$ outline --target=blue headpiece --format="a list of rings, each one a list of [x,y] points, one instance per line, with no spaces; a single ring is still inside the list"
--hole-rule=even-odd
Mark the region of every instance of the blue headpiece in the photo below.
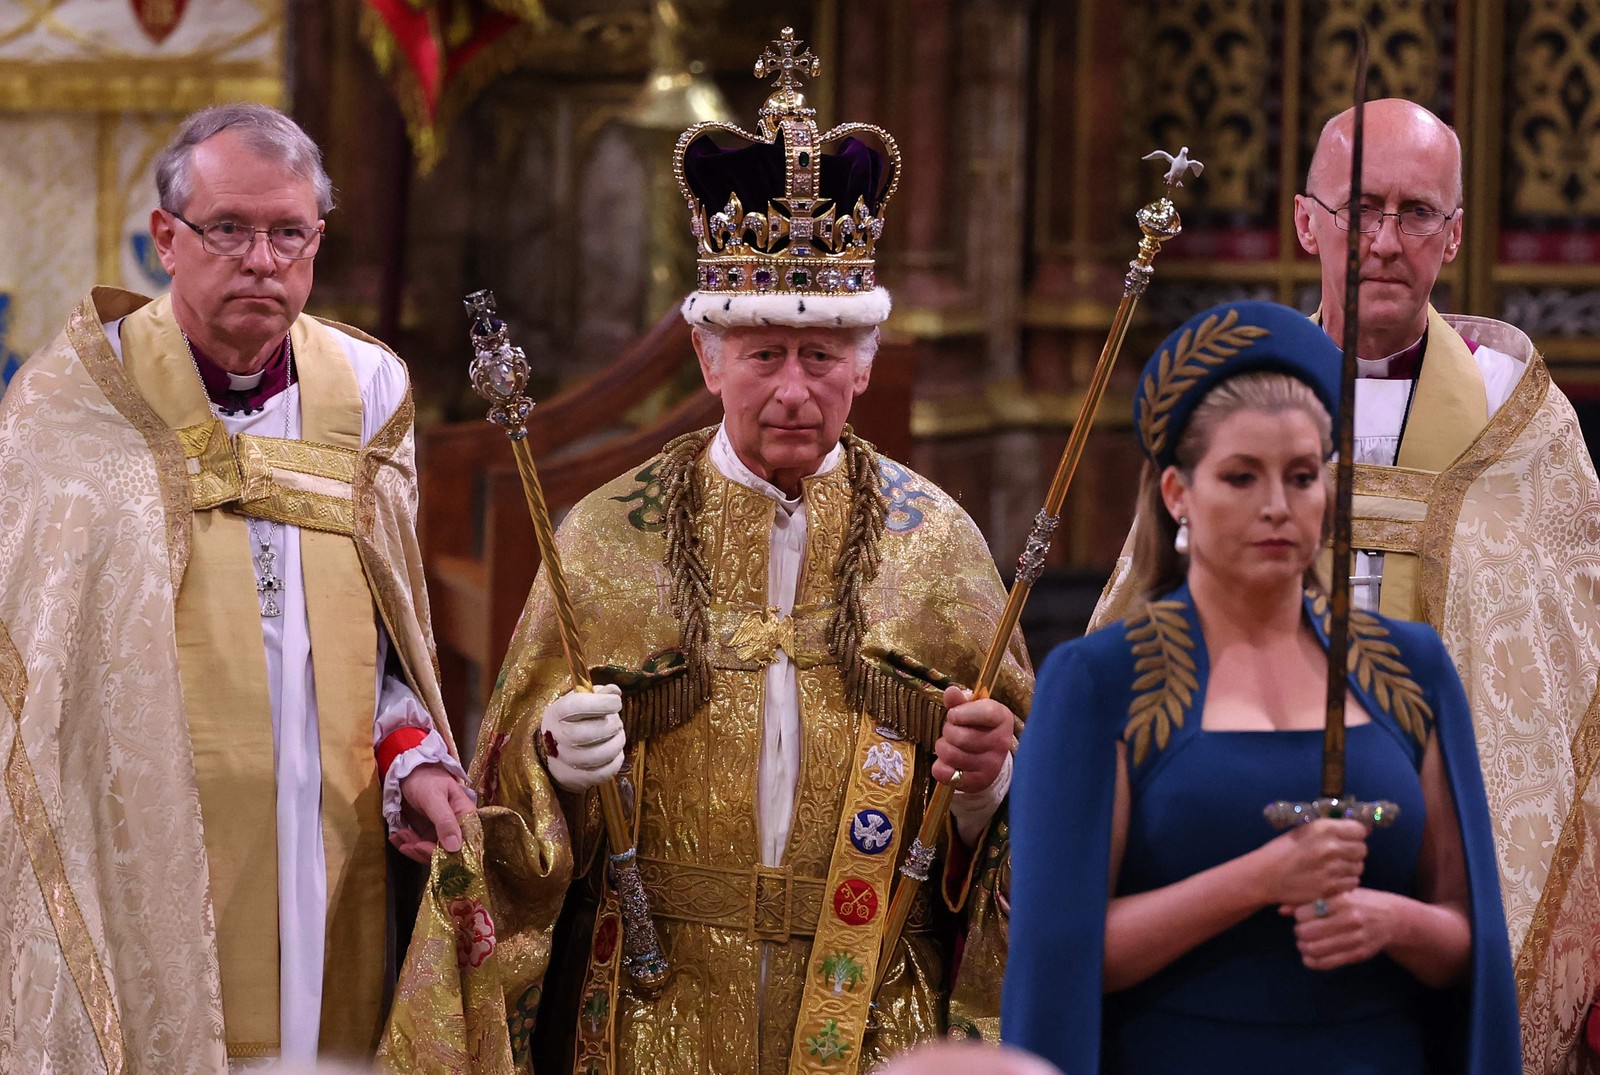
[[[1291,375],[1309,385],[1337,424],[1341,351],[1320,327],[1292,308],[1264,301],[1240,301],[1219,305],[1191,317],[1166,338],[1147,363],[1141,375],[1134,403],[1134,424],[1146,453],[1159,469],[1174,464],[1177,445],[1195,407],[1213,388],[1231,377],[1247,372],[1276,371]]]

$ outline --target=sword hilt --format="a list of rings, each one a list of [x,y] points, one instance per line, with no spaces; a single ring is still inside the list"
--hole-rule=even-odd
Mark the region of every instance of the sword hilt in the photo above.
[[[1287,829],[1322,819],[1346,819],[1360,821],[1372,828],[1388,828],[1398,820],[1401,811],[1397,804],[1386,800],[1367,801],[1352,799],[1324,797],[1310,802],[1279,800],[1269,804],[1263,810],[1264,817],[1277,829]]]

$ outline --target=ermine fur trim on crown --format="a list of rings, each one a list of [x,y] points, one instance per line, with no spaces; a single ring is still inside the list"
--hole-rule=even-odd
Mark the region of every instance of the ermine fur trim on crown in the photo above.
[[[891,299],[887,288],[876,287],[867,292],[843,295],[805,295],[790,293],[755,295],[730,295],[692,291],[682,303],[681,312],[690,326],[720,328],[760,327],[764,326],[865,328],[879,326],[890,314]]]

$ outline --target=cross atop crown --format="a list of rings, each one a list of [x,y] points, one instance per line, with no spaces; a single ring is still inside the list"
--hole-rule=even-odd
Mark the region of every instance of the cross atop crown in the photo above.
[[[758,121],[762,134],[770,139],[776,135],[773,121],[779,117],[815,116],[815,110],[807,107],[801,89],[801,77],[815,78],[820,70],[820,60],[795,37],[793,27],[784,27],[779,39],[773,40],[755,62],[754,73],[757,79],[775,75],[777,80],[772,93],[761,108]]]
[[[781,32],[781,38],[771,42],[756,62],[754,71],[756,78],[764,78],[770,73],[778,73],[779,82],[776,87],[779,92],[797,92],[800,86],[796,72],[807,77],[815,78],[820,70],[820,60],[804,47],[797,56],[796,49],[802,44],[795,40],[793,27],[784,27]]]

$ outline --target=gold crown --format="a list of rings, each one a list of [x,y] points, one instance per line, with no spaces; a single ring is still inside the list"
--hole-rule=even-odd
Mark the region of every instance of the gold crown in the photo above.
[[[758,134],[715,121],[694,124],[679,137],[673,156],[674,175],[688,203],[698,250],[698,288],[703,295],[727,296],[774,294],[846,297],[871,293],[876,286],[875,248],[882,231],[882,212],[898,185],[901,157],[894,139],[878,126],[848,122],[819,135],[815,113],[800,91],[800,76],[816,77],[821,61],[794,39],[793,28],[785,28],[755,62],[755,77],[777,76],[775,88],[758,112]],[[736,135],[756,149],[763,146],[782,149],[783,189],[766,194],[766,204],[745,206],[734,189],[694,191],[696,164],[690,147],[714,130]],[[886,161],[889,171],[884,190],[852,189],[854,204],[840,204],[849,197],[838,189],[824,190],[823,147],[858,133],[872,136],[882,147],[881,155],[860,143],[849,149],[863,165],[863,150],[874,158],[869,174]],[[750,168],[745,193],[760,186],[759,168]],[[700,156],[722,152],[708,137],[712,147]],[[839,170],[850,173],[849,161]]]

